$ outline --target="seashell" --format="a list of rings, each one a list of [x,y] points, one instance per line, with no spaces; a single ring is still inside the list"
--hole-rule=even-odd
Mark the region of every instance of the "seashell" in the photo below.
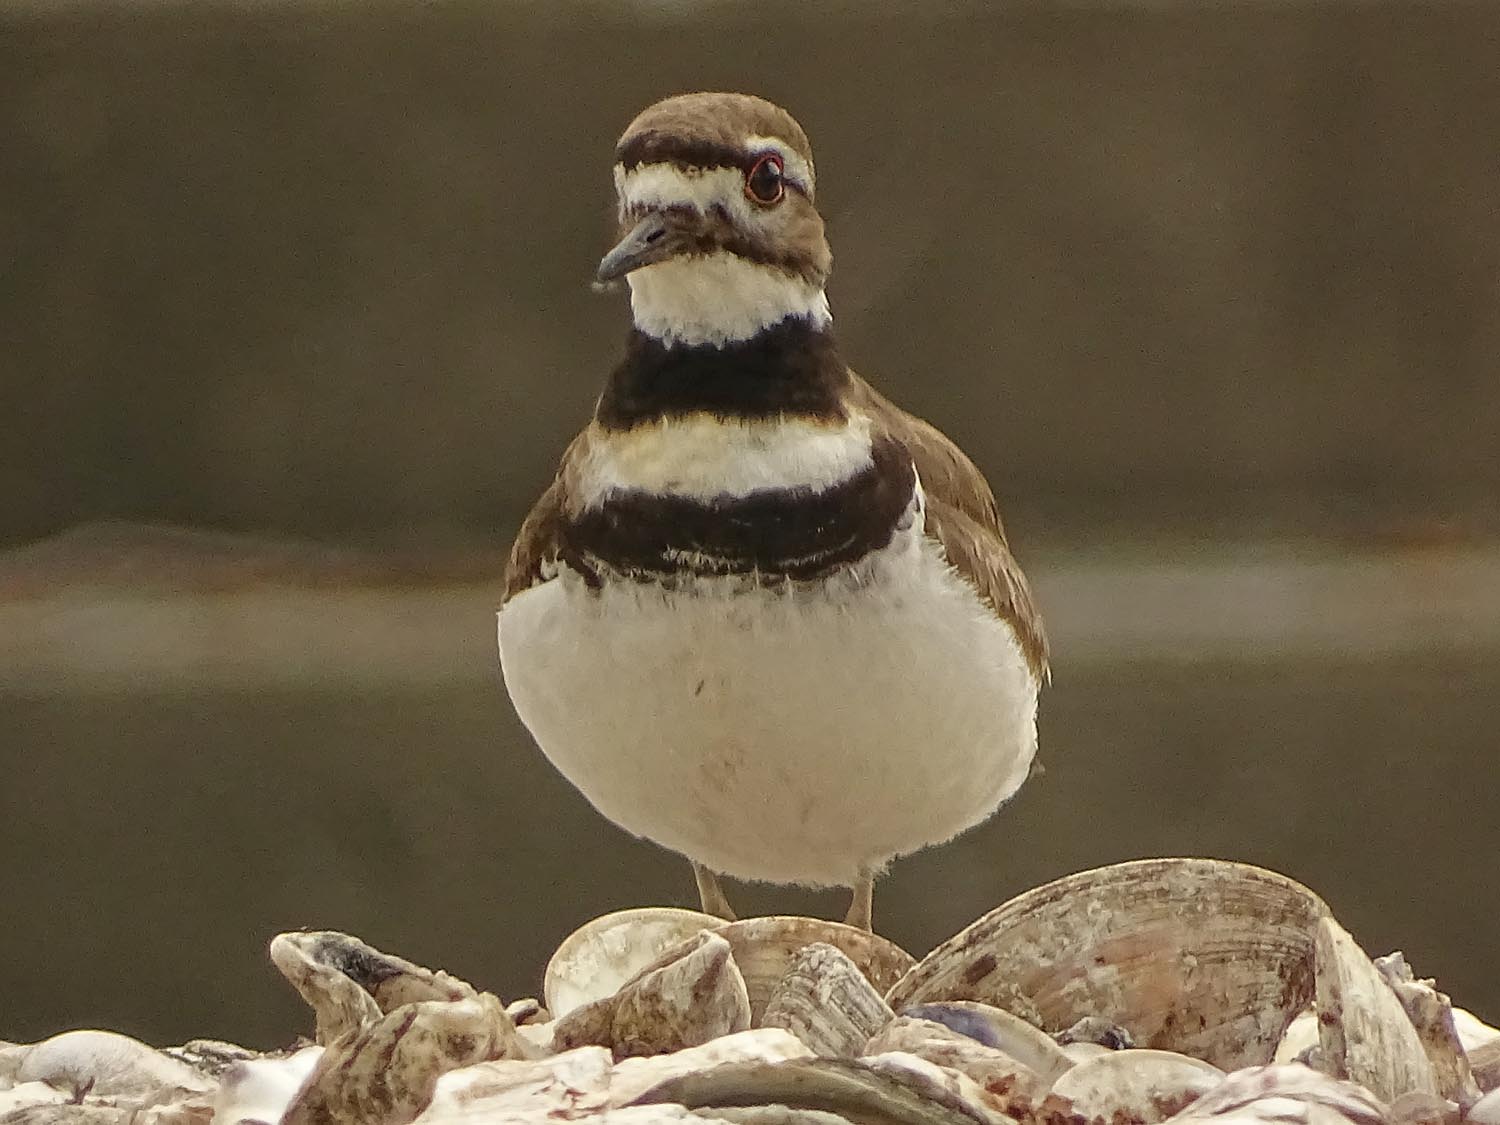
[[[1053,1038],[1022,1018],[1000,1008],[972,1001],[950,1001],[945,1003],[918,1005],[903,1010],[902,1015],[938,1023],[967,1036],[1014,1059],[1034,1071],[1048,1088],[1075,1062]]]
[[[1096,1043],[1083,1042],[1066,1044],[1061,1047],[1071,1066],[1109,1054],[1114,1053],[1112,1049]]]
[[[1317,1012],[1315,1008],[1308,1008],[1295,1017],[1276,1046],[1272,1061],[1278,1064],[1306,1061],[1309,1052],[1319,1047],[1319,1036]]]
[[[163,1048],[161,1053],[184,1063],[202,1074],[216,1078],[232,1065],[261,1057],[259,1053],[239,1045],[219,1040],[195,1039],[176,1047]]]
[[[1351,1082],[1339,1080],[1297,1063],[1247,1068],[1233,1073],[1182,1113],[1171,1119],[1173,1125],[1227,1125],[1226,1118],[1249,1125],[1264,1122],[1269,1125],[1388,1125],[1388,1109],[1367,1090]]]
[[[42,1082],[80,1098],[89,1095],[127,1100],[139,1107],[178,1099],[184,1093],[205,1093],[215,1086],[212,1080],[180,1061],[130,1037],[106,1031],[80,1030],[60,1034],[31,1046],[21,1057],[14,1078],[19,1083]]]
[[[457,1001],[424,1001],[402,1005],[373,1024],[348,1031],[327,1046],[281,1120],[281,1125],[325,1125],[342,1122],[356,1125],[378,1120],[383,1125],[406,1125],[429,1105],[439,1077],[445,1072],[521,1052],[515,1029],[496,997],[484,994]]]
[[[511,1119],[522,1113],[540,1120],[552,1115],[561,1118],[584,1117],[605,1111],[611,1082],[612,1056],[606,1048],[590,1046],[535,1060],[505,1060],[488,1062],[449,1072],[439,1078],[430,1106],[422,1116],[423,1123],[467,1119],[490,1121]]]
[[[747,919],[723,925],[715,932],[730,944],[749,991],[753,1025],[758,1026],[771,996],[801,950],[815,942],[830,945],[842,952],[882,995],[916,963],[910,955],[890,941],[868,931],[831,921],[797,916],[768,916]]]
[[[1388,1108],[1388,1119],[1391,1125],[1459,1125],[1461,1116],[1458,1104],[1438,1096],[1413,1091],[1398,1097]]]
[[[1046,1093],[1050,1084],[1029,1067],[1010,1056],[946,1026],[932,1021],[903,1016],[895,1018],[869,1040],[864,1053],[868,1056],[877,1056],[894,1052],[903,1052],[965,1075],[997,1099],[1021,1098],[1028,1102],[1039,1101]]]
[[[372,1023],[401,1005],[421,1001],[454,1001],[474,998],[479,994],[471,985],[446,973],[430,970],[377,950],[353,936],[333,931],[283,932],[271,941],[270,956],[276,967],[313,1009],[316,1017],[316,1041],[324,1046],[346,1032]]]
[[[1109,1117],[1120,1112],[1129,1120],[1151,1125],[1177,1114],[1223,1081],[1225,1073],[1208,1063],[1176,1053],[1147,1049],[1112,1051],[1077,1064],[1058,1079],[1050,1092],[1071,1102],[1074,1112],[1086,1118]]]
[[[610,1080],[609,1102],[613,1107],[633,1104],[648,1091],[670,1081],[723,1067],[776,1065],[804,1061],[812,1057],[808,1047],[790,1033],[780,1028],[758,1028],[720,1038],[702,1046],[666,1055],[621,1060],[615,1067]]]
[[[1181,1052],[1228,1069],[1267,1061],[1290,1021],[1313,998],[1312,932],[1328,908],[1310,891],[1284,876],[1246,865],[1205,859],[1155,859],[1123,863],[1069,876],[1011,899],[938,947],[894,986],[886,998],[897,1011],[915,1004],[958,999],[979,1000],[1037,1020],[1043,1028],[1064,1028],[1087,1016],[1102,1016],[1128,1029],[1142,1046]]]
[[[562,1051],[588,1045],[610,1046],[617,1057],[660,1054],[703,1044],[713,1039],[750,1028],[750,1008],[744,980],[731,954],[729,944],[715,933],[700,931],[691,944],[666,964],[646,969],[611,995],[575,1009],[555,1022],[552,1049]]]
[[[10,1085],[0,1088],[0,1118],[15,1111],[45,1105],[72,1102],[72,1095],[44,1082],[36,1081]]]
[[[313,1046],[283,1057],[262,1057],[233,1064],[222,1073],[215,1101],[213,1118],[215,1125],[275,1125],[280,1121],[300,1089],[312,1073],[325,1048]]]
[[[850,1125],[848,1119],[827,1111],[812,1109],[796,1109],[781,1105],[741,1107],[719,1107],[711,1111],[699,1110],[685,1110],[691,1125],[701,1125],[705,1122],[722,1121],[734,1125]],[[623,1125],[623,1114],[636,1113],[649,1108],[670,1108],[664,1105],[659,1107],[633,1107],[615,1112],[612,1119],[619,1125]]]
[[[1010,1125],[1010,1119],[1005,1111],[1016,1101],[1007,1086],[992,1093],[967,1075],[906,1052],[894,1051],[866,1057],[860,1060],[877,1073],[894,1077],[917,1093],[930,1099],[942,1101],[954,1100],[959,1104],[983,1115],[997,1125]]]
[[[1470,1012],[1460,1007],[1453,1007],[1454,1019],[1460,1041],[1466,1052],[1472,1052],[1475,1048],[1491,1043],[1500,1042],[1500,1029],[1485,1024]]]
[[[1319,921],[1316,932],[1316,980],[1321,1055],[1335,1073],[1366,1087],[1378,1098],[1387,1103],[1410,1091],[1439,1095],[1438,1080],[1417,1033],[1390,984],[1345,930],[1330,918]]]
[[[799,950],[769,998],[761,1023],[764,1027],[781,1027],[793,1033],[817,1055],[851,1058],[859,1053],[873,1034],[892,1019],[893,1014],[881,995],[852,961],[838,948],[818,941]]]
[[[505,1006],[506,1013],[518,1028],[525,1025],[550,1022],[553,1018],[546,1008],[537,1000],[532,997],[516,1000]]]
[[[1134,1048],[1138,1045],[1128,1030],[1099,1016],[1086,1016],[1053,1037],[1056,1043],[1062,1046],[1078,1043],[1096,1044],[1112,1051]]]
[[[1402,953],[1398,951],[1372,962],[1394,991],[1414,1029],[1433,1069],[1440,1097],[1466,1105],[1473,1103],[1481,1094],[1459,1036],[1451,1002],[1448,996],[1438,991],[1433,980],[1418,980]]]
[[[1500,1125],[1500,1087],[1488,1093],[1468,1109],[1466,1120],[1473,1125]]]
[[[568,936],[553,954],[544,971],[543,999],[546,1007],[557,1019],[586,1004],[613,994],[625,983],[670,950],[693,938],[700,930],[716,930],[725,925],[723,919],[694,911],[662,907],[652,907],[619,911],[592,920]]]
[[[993,1125],[1002,1120],[1000,1115],[953,1094],[920,1068],[923,1061],[910,1056],[886,1055],[883,1060],[907,1059],[912,1065],[904,1069],[880,1069],[869,1060],[809,1059],[778,1063],[735,1063],[687,1073],[654,1086],[634,1101],[633,1105],[675,1103],[716,1113],[720,1108],[774,1105],[831,1112],[852,1121],[884,1121],[915,1125]]]
[[[1500,1039],[1491,1039],[1467,1050],[1466,1055],[1479,1088],[1486,1093],[1500,1088]]]

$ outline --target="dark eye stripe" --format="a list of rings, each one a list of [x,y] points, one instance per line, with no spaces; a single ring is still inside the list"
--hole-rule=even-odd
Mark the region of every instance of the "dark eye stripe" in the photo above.
[[[619,146],[616,153],[616,161],[628,172],[646,164],[667,163],[683,169],[703,169],[730,168],[744,173],[750,170],[766,152],[747,153],[736,147],[716,142],[686,139],[673,135],[647,131],[631,138]],[[805,187],[790,176],[784,175],[784,185],[806,195]]]

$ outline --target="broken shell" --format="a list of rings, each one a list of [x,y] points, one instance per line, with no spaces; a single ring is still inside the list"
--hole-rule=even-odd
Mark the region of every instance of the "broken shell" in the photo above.
[[[163,1048],[162,1053],[191,1067],[202,1074],[216,1078],[233,1065],[258,1058],[259,1053],[239,1045],[220,1040],[193,1039],[177,1047]]]
[[[1475,1125],[1500,1125],[1500,1088],[1488,1093],[1470,1108],[1467,1115],[1467,1120]]]
[[[1018,1097],[1030,1102],[1040,1101],[1051,1085],[1029,1067],[1008,1055],[944,1025],[928,1020],[902,1016],[895,1018],[870,1039],[863,1053],[870,1057],[895,1052],[903,1052],[966,1075],[991,1095],[1004,1099]]]
[[[1466,1054],[1478,1086],[1482,1091],[1489,1092],[1500,1088],[1500,1039],[1492,1039],[1469,1049]]]
[[[65,1032],[31,1046],[21,1057],[14,1079],[19,1083],[42,1082],[80,1098],[87,1095],[128,1099],[139,1107],[171,1100],[183,1093],[204,1093],[214,1088],[214,1081],[185,1064],[133,1038],[111,1032],[91,1030]]]
[[[1156,859],[1125,863],[1072,875],[1012,899],[937,948],[895,985],[886,999],[899,1011],[918,1003],[958,999],[980,1000],[1026,1016],[1035,1012],[1044,1028],[1066,1028],[1085,1016],[1102,1015],[1128,1029],[1142,1046],[1181,1052],[1228,1069],[1267,1061],[1290,1021],[1313,997],[1312,932],[1328,908],[1311,891],[1284,876],[1247,865],[1204,859]]]
[[[404,1004],[422,1001],[451,1001],[473,998],[478,994],[471,985],[444,972],[430,970],[371,947],[359,939],[333,930],[283,933],[272,940],[269,954],[276,967],[316,1013],[316,1042],[325,1045],[346,1032],[375,1022],[378,1018]]]
[[[1349,1125],[1388,1125],[1388,1109],[1365,1089],[1353,1083],[1336,1079],[1298,1063],[1248,1068],[1235,1072],[1171,1121],[1176,1125],[1203,1122],[1222,1123],[1227,1116],[1250,1125],[1255,1122],[1277,1123],[1306,1122],[1310,1125],[1334,1125],[1340,1121]]]
[[[849,1058],[859,1054],[872,1035],[891,1020],[893,1014],[875,987],[841,950],[820,941],[800,950],[769,998],[761,1023],[767,1027],[780,1027],[792,1032],[817,1055]]]
[[[679,1103],[693,1109],[774,1105],[836,1113],[850,1121],[888,1121],[914,1125],[994,1125],[999,1116],[950,1092],[915,1067],[899,1071],[878,1068],[866,1060],[810,1059],[773,1064],[755,1063],[728,1064],[683,1075],[657,1085],[631,1104]],[[915,1065],[923,1061],[904,1055]],[[883,1056],[888,1060],[903,1056]]]
[[[1468,1105],[1479,1099],[1481,1092],[1459,1038],[1450,998],[1437,990],[1433,980],[1418,980],[1403,954],[1399,951],[1372,961],[1376,968],[1385,978],[1403,1007],[1433,1068],[1440,1098]]]
[[[233,1064],[223,1072],[215,1100],[213,1122],[217,1125],[261,1125],[280,1122],[296,1095],[311,1074],[324,1051],[323,1047],[309,1047],[288,1056],[253,1059]]]
[[[558,1020],[577,1008],[610,995],[669,950],[677,947],[703,930],[718,930],[725,920],[695,911],[662,907],[648,907],[621,911],[595,918],[568,936],[553,954],[544,971],[543,999],[546,1007]]]
[[[1318,923],[1316,934],[1316,987],[1322,1057],[1335,1072],[1367,1088],[1386,1103],[1410,1091],[1439,1094],[1438,1080],[1417,1033],[1390,984],[1347,932],[1329,917]]]
[[[715,933],[700,931],[693,943],[667,964],[647,969],[612,994],[569,1012],[556,1022],[551,1048],[562,1051],[588,1045],[609,1046],[617,1057],[652,1055],[702,1045],[717,1037],[749,1029],[750,1011],[745,982],[731,955],[729,944]]]
[[[634,1103],[649,1091],[666,1082],[723,1067],[783,1064],[811,1059],[811,1053],[802,1042],[785,1030],[777,1028],[758,1028],[723,1037],[702,1046],[667,1055],[622,1060],[615,1067],[610,1080],[609,1100],[612,1107]]]
[[[1223,1081],[1225,1073],[1208,1063],[1176,1053],[1148,1049],[1113,1051],[1079,1063],[1059,1078],[1050,1092],[1071,1102],[1074,1112],[1087,1118],[1100,1117],[1107,1119],[1120,1112],[1126,1119],[1151,1125],[1177,1114]]]
[[[829,944],[842,952],[882,995],[915,964],[915,959],[895,944],[871,932],[835,922],[798,916],[765,916],[725,924],[716,933],[729,942],[749,992],[753,1024],[758,1026],[771,996],[801,950],[815,943]]]
[[[1075,1063],[1063,1048],[1044,1032],[1022,1018],[1000,1008],[972,1001],[950,1001],[945,1003],[917,1005],[902,1011],[903,1016],[935,1022],[967,1036],[1014,1059],[1036,1073],[1048,1088]]]
[[[1298,1014],[1289,1025],[1276,1047],[1272,1061],[1278,1064],[1306,1061],[1308,1052],[1319,1046],[1319,1034],[1317,1011],[1313,1008],[1309,1008]]]
[[[282,1125],[327,1125],[331,1122],[356,1125],[378,1120],[383,1125],[406,1125],[429,1105],[439,1077],[449,1071],[500,1057],[521,1057],[525,1052],[513,1025],[495,996],[485,994],[457,1001],[426,1001],[403,1005],[369,1026],[345,1033],[327,1047],[281,1120]]]

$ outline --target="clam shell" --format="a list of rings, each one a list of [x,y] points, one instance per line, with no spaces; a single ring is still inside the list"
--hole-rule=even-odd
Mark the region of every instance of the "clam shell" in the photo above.
[[[184,1063],[126,1035],[96,1030],[80,1030],[63,1033],[32,1045],[21,1054],[15,1076],[16,1083],[43,1082],[56,1088],[82,1095],[126,1099],[139,1106],[171,1100],[185,1093],[203,1093],[214,1089],[214,1081]]]
[[[1109,1052],[1077,1064],[1059,1078],[1050,1092],[1071,1102],[1074,1112],[1088,1118],[1101,1117],[1107,1119],[1120,1112],[1128,1120],[1153,1125],[1179,1112],[1224,1081],[1224,1072],[1210,1064],[1177,1053],[1146,1049],[1131,1049]]]
[[[1313,996],[1312,934],[1327,908],[1313,892],[1283,876],[1247,865],[1204,859],[1156,859],[1125,863],[1072,875],[1026,893],[997,908],[934,950],[893,987],[886,999],[898,1011],[915,1004],[959,999],[980,1000],[1025,1016],[1035,1015],[1045,1029],[1064,1029],[1086,1016],[1101,1016],[1128,1029],[1141,1046],[1184,1053],[1228,1069],[1266,1062],[1292,1019]]]
[[[558,1019],[577,1008],[610,995],[669,950],[689,940],[702,930],[716,930],[725,925],[723,919],[694,911],[663,907],[648,907],[621,911],[595,918],[565,938],[553,954],[544,971],[543,995],[546,1008]]]
[[[1017,1061],[1035,1073],[1048,1088],[1074,1064],[1062,1046],[1032,1024],[1005,1010],[972,1001],[952,1001],[944,1003],[913,1006],[903,1011],[902,1016],[935,1022],[967,1036]]]
[[[1412,1091],[1428,1094],[1439,1094],[1438,1078],[1415,1029],[1390,984],[1347,932],[1329,917],[1318,924],[1316,943],[1317,1003],[1319,1015],[1320,1048],[1325,1061],[1337,1074],[1362,1085],[1386,1103]]]
[[[916,963],[914,958],[892,942],[870,932],[835,922],[799,916],[771,916],[746,919],[723,926],[715,932],[729,942],[749,992],[753,1024],[758,1027],[771,996],[802,949],[817,942],[832,946],[844,954],[882,995]]]
[[[609,1046],[617,1057],[661,1054],[701,1045],[719,1037],[749,1029],[750,1009],[745,983],[731,955],[729,943],[713,932],[700,931],[691,944],[666,964],[643,971],[615,993],[571,1011],[556,1022],[551,1048],[558,1051],[589,1045]]]
[[[892,1019],[892,1013],[877,989],[841,950],[820,941],[800,950],[768,1000],[761,1026],[783,1028],[793,1033],[817,1055],[850,1058],[858,1054],[873,1034]]]

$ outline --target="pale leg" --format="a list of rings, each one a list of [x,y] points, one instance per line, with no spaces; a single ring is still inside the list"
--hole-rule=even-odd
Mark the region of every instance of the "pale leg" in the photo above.
[[[851,906],[845,920],[846,924],[868,931],[872,931],[873,901],[873,891],[874,875],[863,876],[853,887]]]
[[[704,913],[714,915],[729,921],[736,921],[736,916],[721,888],[716,873],[693,860],[692,865],[700,896],[701,908]]]

